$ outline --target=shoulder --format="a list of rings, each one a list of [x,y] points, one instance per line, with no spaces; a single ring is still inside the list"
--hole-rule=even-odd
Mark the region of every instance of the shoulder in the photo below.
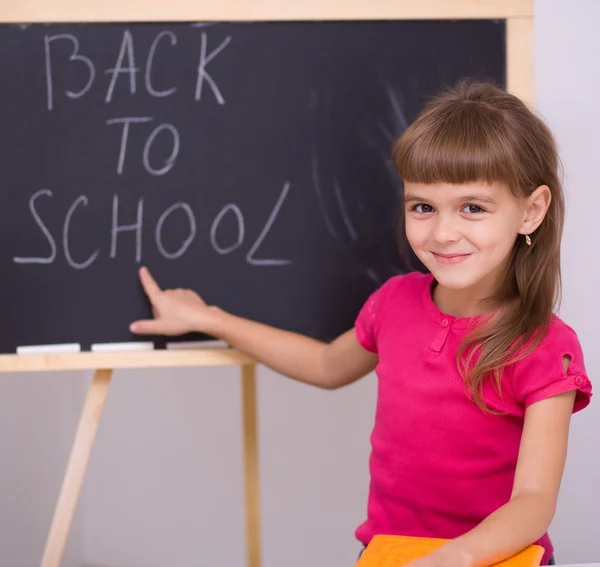
[[[410,273],[394,276],[386,281],[367,298],[355,321],[355,330],[360,343],[371,352],[376,352],[377,337],[384,315],[390,314],[390,308],[401,309],[409,303],[413,303],[424,291],[431,281],[431,275],[418,272],[410,272]]]
[[[581,344],[577,334],[574,329],[557,316],[554,315],[547,331],[537,348],[531,353],[530,357],[543,368],[552,371],[557,364],[564,370],[563,365],[563,357],[569,358],[569,367],[572,372],[585,372],[585,365],[584,356]]]
[[[371,310],[375,309],[379,309],[385,304],[392,302],[396,305],[396,300],[401,299],[411,299],[420,295],[431,282],[432,275],[419,272],[410,272],[410,273],[394,276],[385,281],[379,288],[372,293],[365,303],[365,307],[369,306]]]
[[[551,349],[556,346],[565,342],[566,341],[578,345],[580,344],[576,331],[557,315],[553,315],[548,331],[541,343],[547,348]]]
[[[526,407],[542,399],[568,391],[577,390],[576,402],[574,410],[579,411],[588,405],[592,395],[592,385],[586,370],[584,354],[576,331],[556,315],[554,315],[547,332],[536,348],[526,356],[514,363],[512,371],[513,377],[513,387],[517,395]]]
[[[404,274],[391,277],[376,291],[383,297],[393,296],[397,294],[419,294],[423,292],[427,286],[431,284],[432,278],[431,274],[414,271]]]

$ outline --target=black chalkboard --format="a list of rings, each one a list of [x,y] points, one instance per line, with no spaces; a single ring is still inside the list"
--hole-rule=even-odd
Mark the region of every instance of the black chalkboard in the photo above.
[[[313,22],[0,25],[0,75],[2,83],[0,115],[0,282],[0,352],[14,352],[18,345],[77,342],[89,350],[91,343],[141,340],[128,332],[130,321],[150,314],[138,281],[137,266],[146,264],[164,287],[193,287],[208,301],[238,314],[328,340],[350,327],[366,296],[385,279],[406,269],[398,255],[395,234],[396,206],[402,188],[389,161],[390,143],[415,116],[422,102],[439,88],[469,75],[505,84],[505,21],[384,21],[376,22]]]

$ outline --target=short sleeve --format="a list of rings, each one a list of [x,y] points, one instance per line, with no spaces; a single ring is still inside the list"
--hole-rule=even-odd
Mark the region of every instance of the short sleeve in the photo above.
[[[587,375],[582,349],[575,331],[556,317],[553,321],[546,336],[536,350],[525,358],[515,363],[513,373],[513,387],[516,397],[526,408],[539,401],[573,390],[577,391],[573,413],[583,409],[590,403],[592,392],[592,385]],[[563,362],[565,355],[570,361],[568,369],[565,373]]]
[[[374,353],[378,353],[378,349],[377,344],[385,308],[386,297],[390,294],[392,289],[398,289],[406,280],[406,276],[394,276],[388,280],[380,287],[370,295],[359,312],[355,322],[355,331],[358,342],[368,351]]]
[[[377,331],[382,292],[382,288],[379,288],[369,296],[360,311],[355,322],[355,331],[358,342],[368,351],[374,353],[378,353],[377,342]]]

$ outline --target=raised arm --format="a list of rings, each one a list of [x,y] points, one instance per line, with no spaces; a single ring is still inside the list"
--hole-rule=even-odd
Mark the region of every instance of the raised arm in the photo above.
[[[277,372],[293,379],[325,389],[335,389],[351,383],[372,371],[377,363],[377,356],[364,350],[358,342],[353,329],[346,332],[330,343],[322,342],[300,334],[289,332],[230,314],[215,306],[208,306],[199,295],[189,289],[162,290],[145,267],[140,269],[140,280],[153,308],[154,319],[133,322],[130,330],[137,334],[181,335],[193,331],[207,333],[224,341]]]

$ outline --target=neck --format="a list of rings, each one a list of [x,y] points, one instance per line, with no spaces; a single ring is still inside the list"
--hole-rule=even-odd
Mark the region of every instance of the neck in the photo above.
[[[475,317],[488,312],[492,309],[489,303],[490,291],[489,287],[481,284],[464,289],[449,289],[439,285],[435,281],[432,293],[432,299],[440,311],[449,315],[456,317]]]

